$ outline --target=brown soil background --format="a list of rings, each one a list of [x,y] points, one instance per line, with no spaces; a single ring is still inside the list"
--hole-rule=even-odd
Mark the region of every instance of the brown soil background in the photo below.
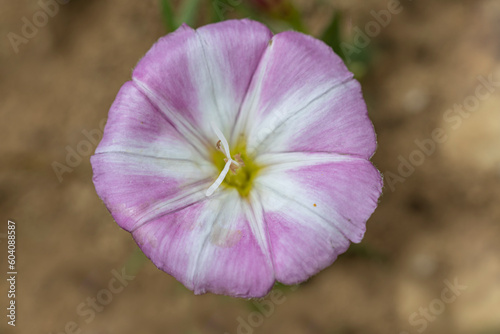
[[[294,291],[282,286],[286,298],[261,325],[253,329],[254,333],[382,334],[418,331],[408,323],[408,316],[440,297],[445,280],[457,280],[468,288],[427,326],[424,333],[485,334],[500,333],[500,94],[498,89],[456,130],[443,120],[443,113],[475,92],[479,74],[500,80],[500,3],[495,0],[451,1],[403,0],[404,8],[370,43],[373,60],[361,83],[378,136],[379,148],[372,160],[381,171],[397,173],[400,155],[407,159],[416,148],[414,141],[429,138],[434,128],[444,128],[449,138],[393,192],[387,185],[379,206],[369,221],[365,239],[328,268]],[[164,32],[157,1],[92,1],[76,0],[62,7],[59,13],[15,54],[6,37],[9,31],[20,33],[22,16],[31,17],[39,8],[36,1],[0,0],[0,157],[0,202],[1,216],[0,233],[6,233],[7,218],[17,222],[18,244],[17,327],[6,326],[6,280],[0,280],[0,333],[62,333],[67,323],[74,320],[85,334],[130,333],[237,333],[238,317],[246,319],[257,309],[250,301],[209,294],[197,297],[148,261],[137,272],[134,280],[88,324],[76,312],[76,306],[107,286],[114,269],[120,270],[137,247],[129,234],[116,225],[95,192],[88,157],[59,183],[51,165],[55,161],[64,163],[67,145],[74,148],[85,138],[81,130],[98,129],[121,85],[130,78],[132,67]],[[347,31],[373,20],[369,11],[387,9],[386,0],[303,1],[297,2],[311,32],[317,34],[326,25],[335,7],[344,11]],[[6,272],[6,241],[0,238],[1,278]]]

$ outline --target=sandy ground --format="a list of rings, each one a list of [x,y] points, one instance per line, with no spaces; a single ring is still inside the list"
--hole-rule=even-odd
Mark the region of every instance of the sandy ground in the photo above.
[[[95,192],[88,153],[59,181],[52,167],[54,161],[65,163],[68,150],[76,150],[86,138],[82,132],[98,129],[121,85],[130,78],[132,67],[164,32],[156,1],[74,1],[64,6],[15,53],[6,36],[10,32],[20,33],[23,17],[32,18],[40,9],[36,1],[0,1],[0,83],[1,143],[0,206],[2,214],[0,233],[7,233],[7,218],[17,222],[18,242],[17,327],[7,326],[5,314],[1,314],[1,333],[164,333],[270,333],[381,334],[394,333],[487,334],[500,333],[500,204],[500,85],[483,86],[481,99],[475,99],[477,87],[485,80],[500,81],[500,2],[493,0],[457,1],[403,1],[403,8],[369,43],[372,62],[361,81],[380,145],[373,161],[386,177],[385,191],[378,208],[370,220],[364,241],[339,258],[335,264],[296,289],[277,287],[275,295],[257,303],[215,295],[195,296],[174,279],[147,262],[141,268],[133,239],[116,225]],[[344,11],[346,35],[374,20],[369,11],[387,9],[388,1],[347,1],[297,2],[306,16],[306,26],[314,33],[321,31],[335,7]],[[124,268],[136,276],[101,309],[78,308],[89,298],[103,297],[111,279]],[[0,309],[7,311],[6,280],[0,280]],[[2,278],[6,269],[6,255],[1,255]],[[456,108],[465,103],[471,111],[459,113]],[[0,239],[2,254],[6,254],[6,239]],[[415,141],[428,144],[426,154]],[[403,168],[400,161],[407,161],[416,166]],[[451,285],[461,286],[455,290],[443,290]]]

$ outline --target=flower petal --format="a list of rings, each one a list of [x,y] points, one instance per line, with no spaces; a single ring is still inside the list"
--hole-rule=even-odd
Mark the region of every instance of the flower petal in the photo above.
[[[108,152],[94,155],[91,159],[94,174],[93,179],[97,192],[118,224],[127,231],[131,231],[157,217],[168,214],[205,199],[205,191],[213,181],[214,169],[210,164],[195,164],[193,161],[151,157],[119,152]]]
[[[229,136],[255,70],[272,35],[264,25],[250,20],[232,20],[206,26],[194,30],[185,25],[175,32],[160,39],[139,63],[133,73],[133,79],[140,86],[142,91],[152,100],[181,133],[191,133],[199,137],[201,142],[212,146],[217,141],[210,124],[216,123],[227,138]]]
[[[376,207],[382,186],[380,174],[368,160],[347,156],[324,153],[284,153],[263,155],[257,161],[268,165],[255,180],[255,185],[265,212],[265,218],[270,240],[276,279],[286,284],[295,284],[305,280],[331,264],[339,254],[345,252],[351,242],[360,242],[364,234],[366,222]]]
[[[186,138],[182,135],[166,120],[164,115],[152,105],[148,98],[141,92],[133,82],[128,82],[123,85],[110,109],[103,137],[96,150],[96,154],[111,152],[121,152],[145,156],[198,161],[202,158],[199,148],[190,143],[192,138]]]
[[[353,75],[347,69],[340,58],[324,43],[309,36],[294,32],[284,32],[274,36],[265,53],[253,80],[236,126],[236,133],[245,133],[248,138],[248,149],[257,153],[266,152],[309,151],[328,152],[357,155],[368,159],[375,151],[375,134],[363,100],[359,83],[353,79]]]
[[[159,40],[139,63],[133,73],[133,81],[124,85],[111,109],[103,140],[91,159],[96,190],[120,226],[130,232],[146,255],[161,269],[171,274],[197,294],[209,292],[241,297],[262,297],[270,291],[276,279],[289,285],[301,282],[332,263],[353,242],[359,242],[363,236],[366,222],[376,206],[382,184],[380,174],[367,159],[375,150],[375,135],[363,101],[359,84],[337,56],[322,42],[296,32],[285,32],[274,37],[266,27],[254,21],[224,21],[194,30],[185,25]],[[262,167],[247,198],[242,198],[236,189],[222,187],[208,199],[204,194],[218,175],[210,154],[219,137],[228,138],[232,148],[244,135],[249,153],[259,153],[254,164]]]
[[[199,153],[164,117],[136,87],[132,81],[123,86],[110,110],[103,138],[91,160],[94,174],[93,180],[98,194],[120,226],[129,232],[151,219],[194,203],[205,198],[204,193],[217,174],[216,167],[201,157]]]
[[[150,221],[133,232],[133,236],[143,251],[157,267],[173,276],[197,294],[209,292],[247,298],[252,297],[261,297],[267,294],[274,284],[273,270],[269,252],[264,250],[259,235],[255,236],[252,224],[252,213],[246,202],[241,199],[235,189],[219,192],[217,196],[195,204],[177,212]]]
[[[376,138],[372,123],[368,117],[360,86],[357,81],[353,80],[321,96],[293,115],[289,116],[281,123],[277,123],[275,127],[270,127],[257,134],[254,138],[265,138],[258,144],[258,151],[263,152],[330,152],[353,155],[368,159],[372,156],[376,148]]]

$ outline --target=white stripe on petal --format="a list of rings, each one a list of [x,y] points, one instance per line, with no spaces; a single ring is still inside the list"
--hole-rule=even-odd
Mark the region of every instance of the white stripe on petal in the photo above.
[[[173,212],[198,201],[205,200],[205,191],[210,185],[215,168],[202,160],[198,164],[193,161],[141,156],[136,154],[131,154],[119,152],[106,152],[92,156],[91,161],[94,175],[93,180],[98,194],[104,202],[118,224],[127,231],[131,231],[142,225],[153,218]]]
[[[292,152],[291,153],[269,154],[258,157],[259,162],[268,164],[255,180],[255,188],[261,199],[270,245],[277,280],[286,284],[295,284],[300,282],[328,266],[342,253],[346,250],[351,242],[360,242],[366,229],[366,222],[374,210],[381,192],[382,182],[380,174],[369,161],[358,157],[326,153]]]
[[[160,39],[138,64],[133,74],[133,79],[141,89],[183,135],[202,149],[212,146],[215,135],[211,127],[211,122],[215,122],[228,139],[246,94],[251,80],[272,35],[268,28],[258,22],[247,20],[229,20],[219,23],[205,26],[195,30],[184,25],[176,31]]]
[[[249,223],[243,201],[234,189],[221,192],[219,196],[195,204],[172,214],[155,219],[133,232],[134,237],[145,254],[161,269],[172,275],[197,294],[209,292],[247,298],[265,296],[274,285],[274,277],[270,254],[262,251]]]

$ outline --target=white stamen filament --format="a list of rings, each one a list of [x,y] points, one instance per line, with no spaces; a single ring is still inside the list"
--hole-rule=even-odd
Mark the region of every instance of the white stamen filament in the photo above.
[[[222,183],[229,171],[232,163],[233,163],[239,167],[239,163],[232,159],[230,155],[229,146],[227,141],[222,132],[212,123],[212,128],[221,142],[223,148],[222,152],[223,152],[227,159],[225,166],[220,174],[214,183],[207,189],[206,194],[207,197],[212,195],[215,191]]]
[[[212,125],[213,129],[216,134],[218,138],[221,142],[223,147],[223,152],[228,159],[230,159],[230,155],[229,146],[227,141],[222,132],[213,124]]]
[[[228,160],[224,168],[214,183],[207,189],[206,194],[207,197],[212,195],[219,186],[220,186],[228,172],[232,161],[228,159]]]

